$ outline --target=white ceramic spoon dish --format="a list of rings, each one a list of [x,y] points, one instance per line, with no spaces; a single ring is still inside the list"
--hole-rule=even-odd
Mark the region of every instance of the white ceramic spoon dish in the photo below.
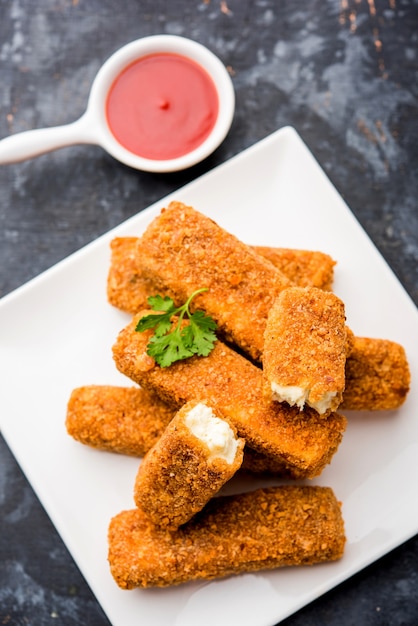
[[[228,133],[233,119],[235,107],[235,96],[231,78],[221,60],[204,46],[190,39],[172,35],[155,35],[133,41],[116,51],[101,67],[92,85],[86,111],[77,121],[64,125],[26,131],[12,135],[0,141],[0,164],[16,163],[64,147],[79,144],[90,144],[99,145],[117,160],[135,169],[153,172],[163,172],[178,171],[192,166],[209,156],[222,142]],[[128,66],[142,57],[158,53],[168,53],[181,55],[197,63],[209,74],[215,85],[219,101],[219,111],[214,127],[207,138],[196,148],[184,155],[173,159],[155,160],[141,157],[126,149],[116,140],[109,127],[106,115],[106,102],[109,91],[116,78]]]

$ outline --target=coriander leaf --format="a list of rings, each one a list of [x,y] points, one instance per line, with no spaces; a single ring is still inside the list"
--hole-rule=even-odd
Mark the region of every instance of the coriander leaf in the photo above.
[[[216,339],[215,331],[217,327],[216,321],[199,309],[193,313],[190,312],[189,306],[193,298],[199,293],[207,290],[203,288],[196,291],[188,298],[185,304],[176,308],[172,299],[158,295],[149,297],[148,302],[153,310],[160,313],[147,315],[141,318],[137,324],[135,331],[142,332],[149,329],[154,329],[154,334],[147,345],[147,352],[162,367],[167,367],[176,361],[186,359],[195,354],[201,356],[207,356],[214,347]],[[172,318],[177,317],[177,322]]]
[[[181,333],[182,340],[185,347],[190,350],[194,353],[194,337],[192,329],[190,324],[188,324],[182,328]]]
[[[164,334],[170,330],[171,326],[171,318],[172,314],[163,313],[159,314],[151,314],[143,317],[139,320],[135,329],[138,332],[142,332],[146,330],[156,328],[156,334],[159,335]]]
[[[216,324],[211,317],[205,315],[203,311],[196,311],[190,318],[190,325],[191,333],[193,336],[193,342],[195,349],[195,353],[201,356],[207,356],[212,350],[217,337],[213,331],[216,329]]]
[[[163,312],[158,314],[150,314],[140,319],[135,330],[139,332],[142,332],[148,329],[155,328],[155,335],[160,336],[171,330],[171,318],[176,309],[176,308],[172,299],[168,297],[164,297],[157,295],[148,297],[148,303],[154,311]]]
[[[160,337],[154,335],[151,339],[147,347],[147,354],[153,357],[161,367],[167,367],[176,361],[185,359],[191,356],[195,353],[184,345],[182,334],[176,330]]]
[[[163,297],[159,295],[149,296],[147,300],[152,309],[156,311],[173,312],[176,308],[174,303],[172,299],[167,296],[163,298]]]

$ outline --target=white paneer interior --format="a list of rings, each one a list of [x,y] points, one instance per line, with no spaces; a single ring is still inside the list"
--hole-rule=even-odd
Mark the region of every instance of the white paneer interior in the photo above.
[[[228,464],[232,464],[235,458],[238,446],[238,442],[233,431],[227,422],[219,418],[214,415],[212,409],[203,403],[199,403],[192,409],[188,413],[185,418],[185,424],[192,434],[197,438],[206,444],[210,451],[210,458],[223,458]]]
[[[273,400],[281,402],[287,402],[290,406],[297,405],[302,410],[305,404],[305,403],[312,407],[320,414],[325,413],[330,407],[333,399],[337,392],[326,392],[318,402],[312,402],[309,400],[310,390],[297,386],[282,386],[272,381],[271,386],[273,394]]]
[[[271,382],[271,388],[273,392],[273,399],[282,402],[287,402],[290,406],[297,405],[301,409],[303,409],[304,405],[310,391],[298,386],[286,386],[280,385],[274,382]]]
[[[337,392],[336,391],[332,392],[327,392],[323,395],[321,399],[314,403],[309,401],[309,397],[307,403],[313,408],[320,414],[324,413],[330,408],[332,403],[332,399],[336,396]]]

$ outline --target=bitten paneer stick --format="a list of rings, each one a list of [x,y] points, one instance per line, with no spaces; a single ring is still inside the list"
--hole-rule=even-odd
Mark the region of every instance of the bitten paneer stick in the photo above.
[[[346,410],[391,410],[399,408],[404,402],[409,391],[411,376],[407,358],[404,348],[399,344],[389,340],[359,337],[353,336],[352,345],[349,357],[346,362],[345,376],[346,380],[346,386],[341,407]]]
[[[165,530],[155,526],[141,509],[123,511],[111,520],[108,533],[108,558],[111,572],[117,584],[123,589],[170,586],[200,579],[209,580],[246,572],[251,572],[288,566],[310,565],[318,563],[338,560],[342,557],[345,545],[344,526],[340,507],[331,488],[312,486],[284,486],[257,490],[249,493],[213,498],[204,509],[185,525],[174,531]]]
[[[302,410],[306,403],[322,415],[337,409],[341,402],[345,385],[345,370],[346,358],[350,345],[345,320],[345,308],[343,303],[335,294],[316,288],[293,287],[285,290],[279,295],[269,312],[265,333],[263,357],[264,389],[266,397],[273,401],[286,402],[291,406],[296,405]]]
[[[242,464],[243,456],[244,440],[237,437],[235,429],[218,413],[205,403],[195,401],[188,403],[181,408],[167,427],[161,437],[144,458],[139,468],[134,485],[134,499],[137,506],[143,509],[155,525],[176,528],[190,520],[221,488],[236,472]]]
[[[227,340],[237,344],[255,360],[260,360],[263,346],[263,335],[268,312],[275,299],[283,289],[291,285],[290,281],[268,261],[238,239],[217,225],[214,221],[182,203],[173,202],[153,220],[137,243],[136,251],[145,278],[153,283],[157,291],[172,298],[176,302],[182,305],[193,292],[203,288],[208,289],[193,300],[192,307],[202,309],[216,321],[220,331]]]
[[[178,408],[190,400],[206,401],[225,416],[236,428],[239,436],[245,439],[250,447],[276,459],[290,475],[297,478],[314,476],[319,474],[338,448],[346,425],[346,418],[336,413],[332,413],[324,419],[308,406],[303,412],[296,407],[270,402],[263,397],[263,373],[259,368],[218,340],[210,354],[205,357],[194,356],[164,368],[158,366],[146,352],[148,342],[153,331],[136,332],[135,328],[140,318],[149,314],[148,310],[139,313],[119,334],[113,349],[114,360],[118,369],[135,382],[159,395],[161,399]]]
[[[137,237],[116,237],[111,242],[111,257],[107,283],[107,294],[109,303],[124,311],[134,314],[147,306],[147,298],[151,295],[155,295],[155,289],[152,282],[146,280],[142,273],[140,260],[136,253]],[[328,255],[318,251],[297,250],[254,246],[254,250],[269,261],[297,286],[313,286],[327,290],[331,290],[335,261]]]
[[[66,424],[67,432],[76,440],[86,445],[103,450],[134,456],[143,456],[156,442],[175,414],[175,410],[159,399],[155,394],[137,387],[128,388],[102,385],[94,385],[76,388],[72,391],[67,407]]]

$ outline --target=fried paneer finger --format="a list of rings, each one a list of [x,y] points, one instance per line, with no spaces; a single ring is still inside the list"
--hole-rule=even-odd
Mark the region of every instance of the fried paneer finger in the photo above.
[[[265,333],[263,357],[264,389],[266,397],[274,401],[285,402],[303,409],[305,403],[313,408],[321,415],[337,409],[341,402],[345,384],[345,365],[349,343],[345,320],[345,308],[343,303],[335,294],[316,288],[293,287],[284,290],[278,297],[269,312]]]
[[[399,408],[404,402],[409,391],[411,376],[407,358],[404,348],[398,343],[382,339],[375,339],[353,336],[352,345],[349,357],[346,362],[346,386],[341,407],[346,410],[389,410]]]
[[[220,330],[225,338],[239,346],[253,358],[260,361],[263,345],[263,334],[268,311],[278,294],[285,288],[291,285],[290,281],[269,262],[234,236],[217,225],[214,221],[182,203],[173,202],[153,220],[137,243],[136,251],[145,278],[153,283],[156,289],[182,305],[193,292],[203,288],[208,289],[193,300],[192,307],[202,309],[216,321]]]
[[[103,450],[134,456],[143,456],[156,442],[175,414],[175,410],[171,408],[154,394],[138,387],[121,387],[101,385],[78,387],[72,391],[67,407],[66,426],[68,434],[78,441],[86,445]]]
[[[151,282],[143,276],[140,261],[136,253],[137,237],[116,237],[111,242],[111,256],[107,282],[107,295],[109,303],[122,310],[134,314],[147,306],[147,298],[154,294],[156,290]],[[259,247],[254,246],[256,252],[268,260],[290,280],[297,286],[313,286],[327,290],[331,290],[335,261],[328,255],[318,251],[296,250],[284,248]]]
[[[189,521],[221,488],[236,472],[242,464],[243,456],[244,440],[237,437],[235,429],[217,412],[217,414],[205,403],[195,401],[188,403],[181,408],[164,431],[161,437],[148,453],[139,467],[134,486],[134,500],[138,507],[142,508],[155,525],[176,528]]]
[[[345,534],[340,505],[331,489],[327,487],[305,486],[285,486],[258,490],[238,495],[213,498],[204,509],[185,525],[173,531],[156,527],[141,509],[123,511],[111,520],[108,533],[108,559],[111,572],[117,584],[123,589],[170,586],[200,579],[208,580],[246,572],[251,572],[288,566],[298,566],[338,560],[342,557],[345,545]]]
[[[306,287],[315,287],[329,291],[332,287],[334,276],[334,267],[336,263],[329,255],[323,252],[307,250],[260,246],[254,246],[254,250],[259,254],[268,260],[289,279],[290,279],[295,286]]]
[[[244,438],[250,447],[276,459],[294,477],[311,477],[319,474],[338,448],[346,425],[346,418],[334,412],[325,418],[309,407],[302,412],[296,407],[270,402],[263,397],[263,373],[259,368],[220,341],[216,342],[213,351],[206,357],[195,356],[173,363],[170,367],[162,368],[146,353],[148,341],[153,331],[136,332],[135,328],[139,319],[151,311],[140,312],[119,334],[113,349],[113,355],[117,368],[132,380],[157,394],[164,401],[178,408],[190,400],[206,401],[219,410],[236,428],[239,436]]]

